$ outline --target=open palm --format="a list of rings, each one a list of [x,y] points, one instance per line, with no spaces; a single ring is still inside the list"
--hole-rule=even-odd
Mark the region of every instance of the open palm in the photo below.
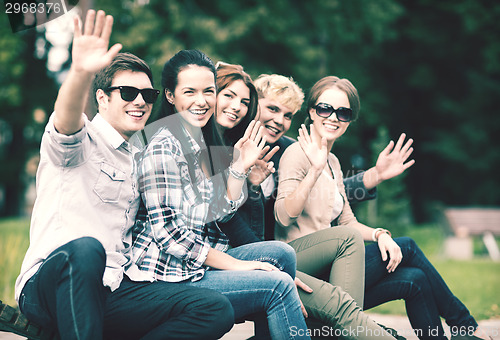
[[[317,141],[319,137],[312,123],[310,127],[311,132],[310,136],[305,126],[306,125],[302,125],[299,130],[298,140],[302,149],[311,163],[312,168],[320,171],[324,169],[327,161],[328,151],[325,137],[320,139],[320,145],[318,145]]]
[[[263,151],[264,157],[262,157],[256,161],[255,165],[252,169],[251,173],[249,174],[248,179],[250,183],[256,186],[260,185],[270,174],[275,172],[274,163],[270,160],[275,153],[279,150],[279,146],[275,146],[272,150],[269,151],[270,147],[266,146]]]
[[[414,159],[407,162],[407,160],[413,152],[412,144],[414,140],[410,139],[403,145],[406,135],[402,133],[395,146],[393,141],[390,142],[384,150],[380,154],[375,165],[380,181],[388,180],[401,174],[415,163]]]
[[[253,166],[260,158],[266,142],[266,137],[262,135],[262,127],[260,122],[252,121],[247,128],[244,135],[234,146],[235,150],[233,158],[233,164],[236,169],[245,172]]]
[[[86,17],[83,33],[78,16],[74,20],[74,35],[72,53],[72,66],[78,70],[90,73],[95,73],[111,63],[112,60],[117,54],[121,48],[121,44],[116,44],[108,50],[109,40],[111,34],[113,22],[112,16],[106,16],[102,10],[97,12],[89,10]]]

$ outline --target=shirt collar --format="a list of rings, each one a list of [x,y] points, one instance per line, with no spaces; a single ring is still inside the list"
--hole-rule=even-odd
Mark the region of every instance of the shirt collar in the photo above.
[[[128,144],[128,142],[114,129],[112,125],[108,122],[98,113],[92,121],[92,123],[102,135],[105,140],[115,149],[118,149],[123,143]]]
[[[195,155],[198,155],[201,151],[202,148],[198,143],[191,135],[184,126],[181,127],[183,128],[185,135],[186,135],[191,149]],[[205,142],[202,134],[201,136],[201,140],[202,146],[205,146]]]

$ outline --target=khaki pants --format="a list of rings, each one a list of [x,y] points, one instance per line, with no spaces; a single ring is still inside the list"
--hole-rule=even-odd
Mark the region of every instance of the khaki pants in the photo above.
[[[297,256],[297,277],[314,290],[312,293],[306,293],[299,288],[299,295],[310,317],[320,320],[325,326],[320,329],[320,333],[312,336],[337,336],[344,339],[395,339],[362,312],[364,287],[364,243],[358,231],[350,227],[342,226],[325,229],[305,236],[288,243],[295,249]]]

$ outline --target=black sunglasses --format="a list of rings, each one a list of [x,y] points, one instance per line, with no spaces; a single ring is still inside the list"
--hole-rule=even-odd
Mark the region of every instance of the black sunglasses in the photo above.
[[[121,97],[124,101],[132,102],[131,101],[135,100],[140,92],[145,102],[151,104],[155,102],[160,92],[159,90],[149,88],[143,89],[139,89],[134,87],[128,86],[117,86],[113,87],[106,88],[108,92],[119,89]]]
[[[352,119],[353,112],[350,108],[340,107],[336,109],[332,108],[334,107],[329,104],[325,103],[320,103],[315,106],[314,107],[317,115],[323,118],[327,118],[329,117],[334,113],[335,113],[338,120],[342,122],[350,122]]]

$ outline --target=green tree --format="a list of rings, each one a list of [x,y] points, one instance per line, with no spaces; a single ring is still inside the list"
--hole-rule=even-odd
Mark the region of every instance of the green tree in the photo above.
[[[215,0],[126,0],[122,1],[94,0],[95,8],[103,9],[116,18],[111,42],[123,42],[124,49],[142,57],[151,65],[158,85],[163,64],[181,48],[194,48],[202,50],[214,60],[242,64],[253,77],[263,73],[278,73],[292,77],[307,91],[318,79],[326,75],[336,75],[350,79],[360,92],[362,105],[361,117],[350,126],[347,134],[337,142],[334,150],[346,171],[369,167],[372,154],[372,145],[379,140],[379,129],[387,126],[388,138],[397,138],[402,131],[415,139],[415,158],[417,162],[398,183],[403,191],[408,189],[413,214],[419,222],[430,219],[436,203],[451,205],[500,205],[500,185],[495,172],[500,164],[500,155],[494,142],[494,133],[500,130],[500,118],[496,113],[500,88],[500,45],[498,41],[500,30],[500,5],[490,0],[435,1],[369,0],[274,0]],[[8,124],[12,138],[19,138],[35,107],[48,108],[45,99],[52,105],[54,92],[45,74],[44,60],[33,57],[35,42],[41,33],[11,34],[4,16],[3,20],[0,59],[2,86],[2,124]],[[4,188],[20,173],[22,165],[12,170],[0,169]],[[5,142],[0,146],[4,160],[27,156],[25,151],[8,150]],[[295,137],[297,128],[306,115],[300,111],[289,134]],[[18,148],[27,141],[22,140],[7,144]],[[13,124],[17,116],[22,123]]]
[[[43,124],[36,123],[33,119],[33,115],[37,108],[49,113],[56,89],[53,80],[47,75],[44,33],[43,30],[32,29],[15,34],[10,31],[7,15],[0,15],[0,22],[0,116],[0,161],[2,165],[0,169],[0,189],[3,194],[3,201],[0,207],[0,216],[12,216],[22,214],[22,205],[24,201],[25,184],[25,166],[28,159],[37,152],[39,145]]]
[[[373,58],[370,77],[377,80],[376,84],[383,94],[383,101],[379,100],[373,112],[389,129],[391,136],[405,130],[415,141],[415,158],[417,162],[405,180],[410,191],[415,216],[420,221],[431,218],[436,201],[448,205],[500,205],[499,184],[496,173],[500,161],[495,134],[500,128],[500,118],[496,113],[500,89],[500,46],[497,41],[500,30],[500,4],[492,1],[481,1],[467,0],[458,2],[446,0],[437,2],[419,0],[400,2],[404,9],[403,14],[393,26],[395,37],[381,45],[382,54]]]
[[[355,205],[356,215],[361,222],[374,227],[381,227],[388,228],[392,230],[398,229],[403,230],[412,222],[410,198],[404,180],[408,175],[408,171],[401,175],[384,182],[378,186],[376,199],[366,202],[366,204]],[[385,148],[391,139],[387,128],[381,125],[377,130],[377,136],[371,144],[371,151],[370,164],[375,164],[380,152]]]

